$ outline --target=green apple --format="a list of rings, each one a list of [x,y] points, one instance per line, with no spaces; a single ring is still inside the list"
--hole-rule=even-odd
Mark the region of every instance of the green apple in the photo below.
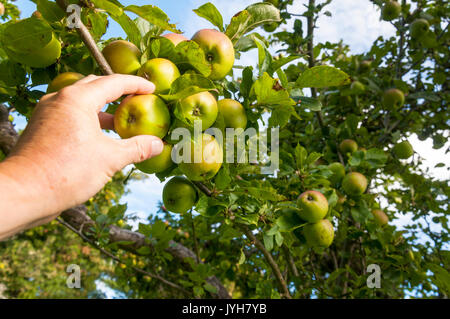
[[[182,147],[183,151],[190,147],[190,156],[186,161],[184,160],[179,163],[179,168],[190,180],[197,181],[205,181],[214,177],[217,173],[222,165],[223,159],[223,151],[221,147],[214,137],[208,134],[202,133],[201,137],[188,142],[177,144],[177,147]]]
[[[219,113],[223,116],[225,123],[226,128],[233,128],[235,129],[240,128],[245,129],[247,125],[247,116],[244,108],[241,103],[232,99],[223,99],[218,101],[218,105]]]
[[[388,223],[389,219],[388,217],[382,210],[378,209],[374,209],[373,211],[372,209],[372,214],[374,217],[376,223],[380,226],[386,225]]]
[[[306,239],[308,245],[312,247],[322,247],[326,248],[330,246],[334,239],[334,231],[333,226],[328,219],[323,219],[317,222],[308,224],[304,226],[303,230],[303,234]]]
[[[141,53],[139,49],[133,43],[123,40],[117,40],[113,41],[106,45],[102,52],[105,58],[111,67],[114,73],[127,74],[135,75],[138,71],[141,66],[140,61]]]
[[[339,146],[340,151],[344,154],[351,153],[355,152],[358,148],[358,145],[354,140],[350,139],[346,139],[342,141]]]
[[[37,68],[44,68],[55,63],[61,54],[61,45],[58,39],[53,35],[50,42],[42,48],[35,49],[35,48],[27,52],[19,52],[11,50],[6,47],[2,47],[10,59],[18,63],[20,63],[30,67]]]
[[[358,81],[355,81],[351,83],[350,89],[355,95],[359,95],[364,93],[365,91],[365,85]]]
[[[137,75],[145,78],[155,84],[155,90],[154,94],[164,94],[168,93],[170,89],[173,82],[180,76],[180,72],[175,64],[169,60],[161,58],[153,58],[155,59],[148,60],[138,71]]]
[[[47,91],[47,93],[51,93],[56,92],[65,87],[69,86],[73,84],[84,77],[84,75],[79,73],[73,72],[66,72],[58,74],[53,80],[52,80],[48,86]]]
[[[394,108],[399,108],[404,104],[405,98],[403,92],[398,89],[392,88],[390,89],[389,89],[384,92],[382,101],[384,106],[385,107],[389,109]]]
[[[386,21],[390,21],[394,19],[398,18],[401,12],[401,5],[396,1],[387,1],[383,6],[381,16],[382,14],[382,19]]]
[[[138,135],[153,135],[162,138],[165,136],[170,126],[170,114],[166,105],[162,99],[157,96],[152,94],[140,95],[131,96],[123,100],[122,102],[116,110],[114,116],[114,123],[115,131],[123,138],[129,138]]]
[[[359,65],[359,71],[362,73],[369,71],[371,68],[371,64],[372,62],[368,60],[363,60],[365,61],[361,61]]]
[[[430,49],[428,48],[433,48],[437,47],[439,43],[438,43],[436,35],[431,31],[429,31],[421,38],[421,42],[424,47]]]
[[[173,33],[169,33],[161,36],[164,37],[170,40],[175,46],[179,44],[179,43],[184,41],[188,41],[188,39],[182,35],[180,34]]]
[[[403,141],[401,142],[396,144],[393,149],[394,154],[400,159],[407,159],[413,155],[414,153],[414,151],[411,145],[408,141]]]
[[[211,67],[211,73],[208,77],[212,80],[219,80],[224,78],[231,70],[234,64],[235,54],[233,44],[229,38],[224,33],[211,29],[201,29],[191,38],[203,49],[206,58]]]
[[[271,23],[267,23],[263,25],[263,27],[265,31],[270,33],[275,31],[278,27],[281,24],[277,22],[269,22]]]
[[[335,162],[328,165],[328,168],[334,173],[329,178],[330,181],[334,184],[341,182],[345,175],[345,167],[339,162]]]
[[[217,101],[211,93],[205,91],[187,97],[178,102],[177,106],[185,120],[192,125],[194,125],[194,121],[201,121],[202,125],[202,132],[213,125],[216,120],[218,113],[218,108]]]
[[[198,199],[198,195],[196,190],[193,184],[189,180],[182,176],[175,176],[166,183],[164,187],[162,196],[164,205],[167,210],[172,212],[182,214],[187,212],[194,206]]]
[[[342,182],[342,185],[343,189],[347,195],[354,196],[358,196],[363,194],[367,188],[368,184],[366,177],[362,174],[357,172],[349,172],[344,178]]]
[[[418,39],[427,34],[428,31],[430,26],[427,20],[420,18],[422,19],[417,19],[412,22],[410,26],[410,34],[412,38]]]
[[[328,211],[328,202],[325,196],[321,193],[317,191],[310,190],[302,193],[297,200],[297,205],[299,209],[298,214],[302,219],[308,222],[313,223],[318,221],[324,218]]]
[[[169,144],[165,144],[162,153],[156,156],[136,164],[135,165],[136,168],[145,173],[150,174],[163,172],[173,166],[174,164],[171,157],[172,153],[173,146]]]

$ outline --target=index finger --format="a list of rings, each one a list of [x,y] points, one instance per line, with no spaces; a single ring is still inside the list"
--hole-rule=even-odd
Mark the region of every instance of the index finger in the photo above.
[[[124,95],[133,94],[150,94],[154,92],[155,88],[153,83],[141,77],[131,75],[113,74],[114,75],[103,76],[87,83],[80,83],[79,86],[83,86],[89,96],[90,101],[92,101],[98,112],[106,104],[112,102]]]

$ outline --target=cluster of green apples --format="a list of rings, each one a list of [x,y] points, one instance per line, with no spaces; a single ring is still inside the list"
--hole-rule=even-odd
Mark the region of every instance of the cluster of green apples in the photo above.
[[[218,101],[211,92],[205,91],[168,103],[160,95],[170,94],[172,83],[183,74],[170,59],[154,58],[141,64],[141,51],[133,43],[123,40],[115,40],[106,45],[101,52],[115,73],[135,75],[143,77],[155,84],[155,90],[153,94],[129,96],[122,101],[114,113],[114,128],[121,138],[128,138],[138,135],[154,135],[164,140],[164,147],[162,153],[155,157],[135,164],[136,168],[147,174],[159,173],[174,168],[175,164],[172,159],[174,147],[180,140],[172,140],[169,133],[178,127],[191,129],[195,121],[201,121],[203,131],[213,126],[220,113],[227,128],[245,129],[247,125],[247,114],[241,103],[232,99],[222,99]],[[185,176],[174,176],[165,186],[163,192],[163,201],[167,210],[178,213],[184,213],[194,206],[198,198],[197,191],[191,181],[205,181],[214,177],[222,166],[223,160],[223,149],[212,135],[203,133],[196,139],[189,140],[191,152],[191,161],[178,163],[178,167]],[[224,33],[210,29],[204,29],[199,31],[189,40],[182,35],[173,33],[161,36],[170,40],[176,47],[182,41],[195,41],[204,52],[211,71],[209,77],[212,81],[223,79],[233,68],[235,54],[232,42]],[[64,72],[55,77],[48,86],[47,93],[56,92],[80,80],[85,75],[74,72]],[[176,118],[174,114],[175,106],[180,110],[185,121]],[[193,160],[201,158],[200,162]]]
[[[414,20],[409,26],[410,36],[413,41],[419,41],[423,45],[428,48],[433,47],[437,45],[436,37],[430,30],[430,22],[426,19],[421,17]],[[395,19],[399,18],[402,12],[402,8],[401,4],[397,1],[393,0],[386,0],[382,7],[381,14],[382,19],[386,21],[391,21]]]
[[[303,234],[309,246],[316,247],[329,247],[332,243],[334,239],[334,231],[332,223],[327,219],[325,218],[328,212],[329,207],[327,199],[320,191],[309,190],[302,193],[297,200],[298,214],[301,219],[308,223],[303,228]]]

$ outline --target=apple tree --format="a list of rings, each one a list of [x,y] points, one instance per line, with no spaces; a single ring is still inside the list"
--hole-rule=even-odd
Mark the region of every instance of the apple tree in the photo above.
[[[422,140],[432,139],[435,150],[446,146],[449,131],[448,88],[449,9],[443,2],[430,0],[370,1],[379,8],[380,18],[396,28],[396,36],[377,38],[368,52],[355,55],[343,41],[319,43],[315,40],[319,17],[333,15],[327,9],[333,0],[274,0],[255,3],[236,13],[228,22],[211,2],[194,9],[195,14],[211,23],[211,30],[201,30],[190,40],[180,35],[181,30],[169,20],[170,13],[151,5],[123,5],[117,0],[63,1],[35,0],[37,10],[31,17],[20,19],[15,2],[0,0],[4,7],[0,31],[0,160],[6,157],[20,136],[11,121],[16,113],[30,118],[39,99],[48,92],[55,92],[89,74],[129,73],[143,76],[157,84],[157,94],[149,100],[138,96],[154,113],[169,110],[162,120],[167,126],[165,131],[144,131],[155,127],[153,122],[139,133],[162,135],[169,150],[159,160],[138,164],[130,171],[117,173],[104,189],[86,203],[63,212],[57,220],[0,242],[0,293],[7,297],[102,297],[96,282],[101,281],[124,297],[143,298],[359,298],[448,297],[450,293],[448,206],[449,186],[446,180],[437,179],[423,166],[424,160],[407,140],[414,133]],[[167,134],[179,127],[192,131],[198,118],[210,123],[199,131],[212,127],[225,134],[228,128],[252,129],[258,134],[246,139],[244,156],[250,153],[255,141],[268,140],[266,156],[255,161],[225,160],[228,144],[220,143],[218,166],[174,164],[168,155],[177,143]],[[120,200],[132,179],[143,179],[153,173],[166,184],[160,207],[148,207],[149,219],[134,222]],[[120,117],[130,99],[109,104],[106,111],[115,115],[115,128],[121,137],[131,136],[121,126]],[[78,264],[82,271],[83,289],[66,289],[68,264]],[[127,39],[103,39],[110,20],[120,24]],[[197,114],[188,108],[191,100],[206,95],[211,103]],[[258,57],[253,65],[239,65],[239,58],[251,50]],[[222,43],[218,54],[208,46]],[[400,227],[399,219],[410,218],[408,225]],[[267,165],[276,167],[267,174]],[[438,167],[448,167],[448,163],[439,163]]]

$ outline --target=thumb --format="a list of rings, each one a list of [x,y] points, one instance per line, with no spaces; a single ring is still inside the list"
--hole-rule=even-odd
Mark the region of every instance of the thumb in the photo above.
[[[155,136],[147,135],[140,135],[134,137],[118,141],[124,146],[124,150],[121,159],[121,166],[124,167],[129,164],[136,163],[143,161],[147,159],[158,155],[162,152],[164,145],[161,139]]]

